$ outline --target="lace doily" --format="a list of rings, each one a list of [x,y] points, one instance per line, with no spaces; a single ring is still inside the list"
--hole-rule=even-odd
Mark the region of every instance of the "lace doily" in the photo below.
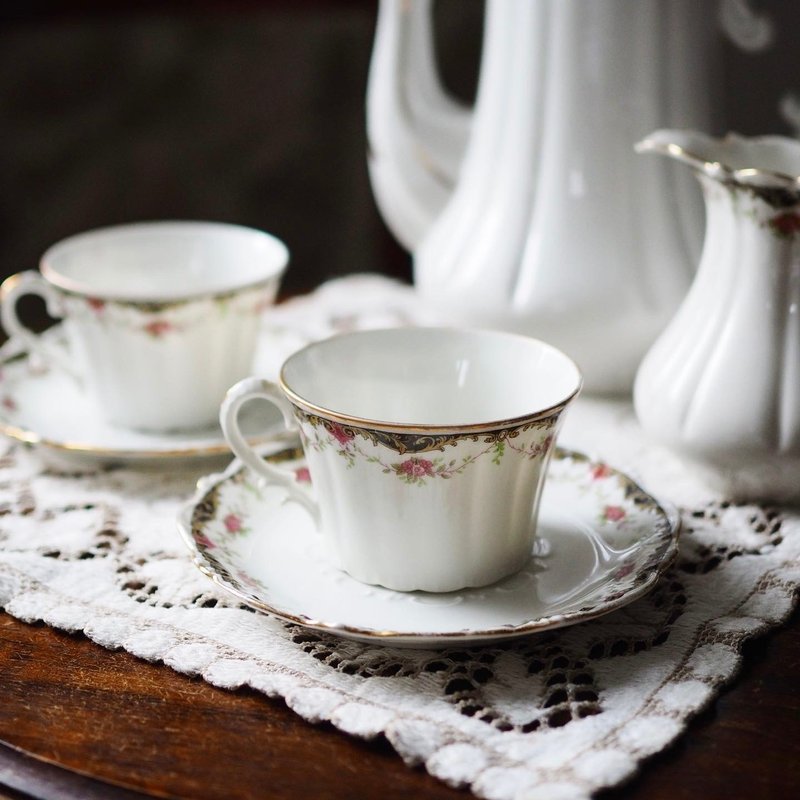
[[[0,605],[17,618],[84,634],[103,647],[120,648],[225,688],[247,687],[280,698],[309,722],[329,721],[354,737],[385,735],[408,764],[422,763],[433,776],[487,798],[580,798],[630,777],[644,758],[668,746],[738,668],[743,641],[780,623],[791,613],[800,579],[800,515],[782,509],[732,504],[713,494],[680,460],[644,442],[628,403],[582,399],[570,412],[561,443],[607,460],[681,508],[684,526],[679,559],[651,594],[624,609],[594,621],[502,645],[441,651],[384,648],[312,633],[249,610],[218,589],[194,568],[174,526],[178,506],[191,494],[198,470],[170,468],[164,472],[132,468],[56,467],[18,445],[7,444],[0,459]],[[264,335],[274,367],[299,343],[340,329],[412,322],[422,319],[410,290],[379,278],[355,277],[325,285],[313,295],[274,310]]]

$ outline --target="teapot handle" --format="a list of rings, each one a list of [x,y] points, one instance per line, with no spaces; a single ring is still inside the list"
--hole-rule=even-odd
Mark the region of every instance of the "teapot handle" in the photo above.
[[[774,43],[776,35],[776,28],[774,20],[766,12],[758,11],[751,7],[751,0],[720,0],[718,7],[718,17],[720,26],[730,40],[744,52],[757,53],[766,50]]]
[[[380,0],[377,23],[367,87],[367,132],[369,144],[369,168],[373,191],[385,221],[401,244],[411,251],[416,247],[447,201],[455,183],[468,136],[471,113],[452,98],[443,88],[436,68],[432,27],[432,0]]]

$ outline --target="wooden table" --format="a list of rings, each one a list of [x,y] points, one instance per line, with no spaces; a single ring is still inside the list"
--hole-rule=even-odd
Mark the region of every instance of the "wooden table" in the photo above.
[[[326,725],[310,725],[282,704],[251,691],[227,692],[121,652],[107,651],[81,636],[70,635],[42,626],[28,626],[0,612],[0,797],[97,800],[142,797],[235,798],[360,798],[444,800],[468,795],[439,783],[420,769],[407,768],[386,741],[361,742]],[[649,761],[644,772],[627,786],[603,793],[602,798],[665,800],[789,798],[800,796],[800,619],[798,615],[785,627],[748,645],[743,673],[690,728],[674,747]]]

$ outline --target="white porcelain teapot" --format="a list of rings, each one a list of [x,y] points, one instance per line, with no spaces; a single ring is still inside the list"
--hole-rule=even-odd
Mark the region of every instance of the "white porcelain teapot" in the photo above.
[[[438,81],[432,48],[430,0],[381,0],[368,92],[368,128],[371,178],[378,205],[395,236],[414,253],[414,281],[423,298],[448,320],[523,332],[549,341],[571,354],[583,369],[587,390],[606,393],[629,390],[640,358],[675,311],[692,278],[703,227],[702,205],[693,181],[657,160],[636,159],[632,145],[651,129],[666,126],[709,128],[716,23],[714,3],[686,0],[487,0],[482,62],[474,113],[469,113],[451,100]]]

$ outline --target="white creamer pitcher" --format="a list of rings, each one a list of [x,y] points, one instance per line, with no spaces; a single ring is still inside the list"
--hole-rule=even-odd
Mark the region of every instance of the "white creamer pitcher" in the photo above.
[[[637,146],[638,151],[658,153],[690,165],[702,184],[707,213],[705,245],[695,281],[679,311],[646,356],[637,375],[634,394],[637,415],[650,436],[710,467],[732,497],[800,501],[800,141],[776,136],[749,139],[734,135],[719,140],[691,131],[661,130],[650,135]]]

